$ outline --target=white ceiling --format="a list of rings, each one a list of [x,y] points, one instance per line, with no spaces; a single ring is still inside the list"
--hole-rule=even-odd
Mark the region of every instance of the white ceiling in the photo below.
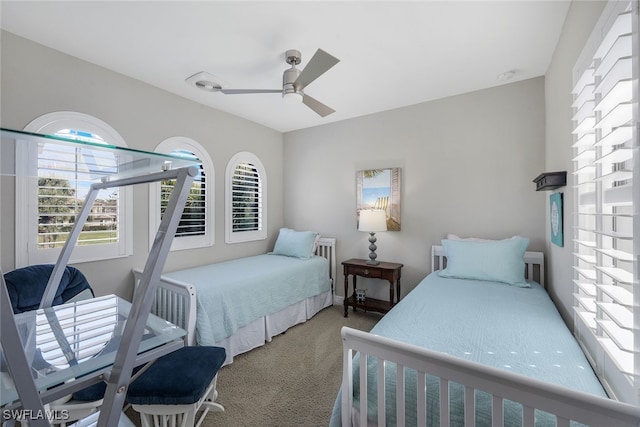
[[[282,132],[315,126],[544,75],[547,70],[571,0],[433,1],[254,1],[0,1],[0,12],[2,29],[198,102],[245,118]],[[307,87],[304,91],[337,111],[323,119],[304,105],[288,105],[276,94],[227,95],[202,91],[185,83],[186,78],[200,71],[206,71],[218,77],[226,88],[281,89],[283,72],[287,67],[283,53],[290,48],[302,51],[302,69],[318,47],[340,59],[339,63]],[[507,71],[516,72],[511,80],[501,81],[497,76]]]

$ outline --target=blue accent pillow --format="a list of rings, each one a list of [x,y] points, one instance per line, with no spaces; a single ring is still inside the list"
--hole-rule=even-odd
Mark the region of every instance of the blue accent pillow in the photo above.
[[[297,231],[287,228],[281,228],[276,242],[274,246],[274,250],[269,254],[281,255],[303,259],[310,259],[313,255],[314,246],[318,233],[310,231]]]
[[[445,239],[441,241],[447,258],[447,267],[437,273],[442,277],[479,280],[500,282],[519,287],[530,287],[524,276],[525,271],[524,254],[529,244],[529,239],[521,237],[515,237],[510,239],[491,241],[456,240]]]

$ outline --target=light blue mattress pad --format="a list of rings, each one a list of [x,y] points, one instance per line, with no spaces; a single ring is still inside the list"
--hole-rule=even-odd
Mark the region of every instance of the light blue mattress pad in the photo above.
[[[431,273],[389,312],[379,322],[371,331],[372,333],[520,374],[602,397],[607,396],[578,344],[543,287],[533,281],[530,288],[521,288],[495,282],[443,278]],[[439,426],[438,383],[436,378],[427,376],[427,417],[429,426]],[[453,383],[450,388],[451,426],[463,426],[463,387]],[[491,426],[491,401],[488,393],[476,391],[476,426]],[[391,364],[386,380],[388,426],[395,426],[395,364]],[[416,425],[415,387],[415,371],[407,373],[406,405],[407,425]],[[376,397],[375,360],[369,357],[368,402],[370,420],[376,418]],[[520,426],[521,406],[505,401],[505,425]],[[536,426],[555,425],[553,416],[536,411]],[[338,395],[331,420],[331,426],[340,426],[340,395]],[[359,393],[358,372],[354,365],[356,405]]]
[[[239,329],[260,318],[277,312],[293,304],[325,292],[331,289],[328,260],[324,257],[316,256],[306,260],[273,254],[263,254],[164,274],[163,276],[191,284],[196,287],[197,312],[196,327],[196,340],[201,345],[212,345],[232,335]]]

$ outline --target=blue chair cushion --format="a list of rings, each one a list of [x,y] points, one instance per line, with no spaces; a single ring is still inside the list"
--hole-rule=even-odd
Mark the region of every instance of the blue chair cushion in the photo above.
[[[72,399],[80,401],[85,401],[89,402],[103,399],[107,386],[107,382],[99,382],[97,383],[75,392],[72,395]],[[92,357],[97,357],[101,355],[117,351],[121,341],[121,336],[116,336],[111,339],[99,353]],[[136,367],[132,370],[134,375],[142,367]],[[146,334],[142,338],[143,341],[147,335]],[[152,336],[154,334],[148,334]]]
[[[49,264],[40,264],[17,269],[4,274],[4,277],[14,313],[19,313],[37,309],[39,306],[54,266]],[[93,293],[89,284],[85,276],[77,269],[71,266],[67,266],[55,295],[52,305],[59,305],[69,300],[83,291],[88,289]]]
[[[127,401],[132,404],[151,405],[167,405],[190,404],[197,402],[203,395],[226,359],[226,352],[224,348],[209,346],[191,346],[182,348],[160,358],[147,370],[130,385],[127,395]]]
[[[107,384],[104,382],[100,382],[95,384],[94,384],[72,394],[72,398],[73,400],[90,402],[99,400],[103,398],[106,391]]]
[[[72,395],[72,399],[80,401],[85,401],[89,402],[103,399],[104,395],[106,391],[107,383],[103,381],[97,383],[75,392]],[[121,336],[116,336],[107,343],[103,349],[94,356],[95,357],[108,353],[117,351],[121,340]]]

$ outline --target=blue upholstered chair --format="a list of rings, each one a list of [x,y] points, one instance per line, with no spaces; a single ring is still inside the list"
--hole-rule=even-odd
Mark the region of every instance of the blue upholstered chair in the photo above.
[[[216,389],[217,375],[226,358],[225,348],[208,346],[191,346],[182,348],[157,359],[154,363],[131,383],[127,392],[127,402],[140,415],[142,427],[158,427],[162,426],[185,427],[199,426],[209,411],[224,411],[224,407],[216,402],[218,393]],[[74,394],[74,399],[90,401],[102,398],[106,388],[106,383],[99,383]],[[201,412],[196,423],[196,417],[201,410]]]
[[[5,273],[4,277],[14,313],[15,314],[37,309],[40,304],[50,276],[54,266],[49,264],[42,264],[21,268]],[[57,305],[76,300],[93,298],[95,296],[85,276],[77,268],[66,266],[62,279],[54,298],[52,305]]]
[[[132,404],[132,408],[140,414],[142,427],[174,426],[186,427],[199,426],[209,411],[224,411],[224,407],[216,402],[218,393],[216,389],[217,373],[226,359],[225,348],[208,346],[192,346],[182,348],[160,358],[130,385],[127,395],[127,401]],[[201,411],[197,421],[195,416]]]

